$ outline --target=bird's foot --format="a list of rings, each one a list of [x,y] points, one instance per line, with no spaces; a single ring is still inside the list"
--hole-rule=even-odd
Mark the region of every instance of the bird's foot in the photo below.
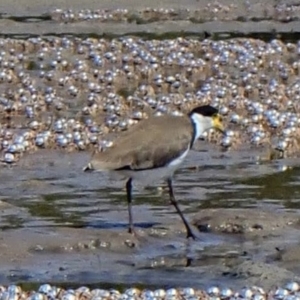
[[[138,237],[139,235],[135,229],[133,228],[135,227],[129,227],[128,229],[128,233],[132,235],[134,237]]]
[[[197,240],[199,238],[193,233],[194,232],[190,229],[187,230],[187,234],[186,238],[189,239]]]
[[[128,232],[131,236],[132,237],[131,239],[132,241],[141,242],[146,240],[147,236],[146,234],[145,236],[145,233],[141,231],[137,231],[133,228],[128,228]]]

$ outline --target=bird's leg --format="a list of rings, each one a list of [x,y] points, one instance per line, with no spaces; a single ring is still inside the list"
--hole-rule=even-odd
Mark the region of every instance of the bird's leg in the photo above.
[[[131,179],[130,177],[126,183],[127,200],[128,206],[129,224],[128,231],[129,233],[134,234],[133,218],[132,215],[132,177]]]
[[[185,218],[180,208],[179,207],[174,195],[172,183],[172,179],[170,178],[167,179],[167,184],[168,184],[170,200],[172,204],[175,208],[177,212],[180,216],[186,228],[187,234],[187,238],[191,238],[196,239],[196,237],[193,232],[189,224]]]

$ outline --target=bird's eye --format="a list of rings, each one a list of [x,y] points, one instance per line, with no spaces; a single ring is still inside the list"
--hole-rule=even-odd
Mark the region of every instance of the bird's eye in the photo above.
[[[217,114],[213,116],[213,118],[220,122],[222,122],[222,117],[218,114]]]

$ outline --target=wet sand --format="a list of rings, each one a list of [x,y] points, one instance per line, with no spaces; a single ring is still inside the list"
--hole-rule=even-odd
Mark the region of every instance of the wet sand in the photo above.
[[[298,278],[299,271],[297,267],[300,257],[297,251],[297,241],[300,237],[298,210],[284,208],[288,203],[283,199],[271,199],[264,199],[261,209],[259,202],[249,203],[246,195],[255,188],[246,182],[259,176],[260,182],[257,186],[258,192],[274,176],[288,177],[288,172],[292,172],[293,179],[299,178],[299,170],[293,169],[281,172],[284,161],[263,166],[255,163],[245,163],[246,157],[240,152],[230,154],[225,167],[222,155],[213,149],[215,159],[206,164],[203,172],[197,172],[189,167],[203,164],[203,156],[196,152],[191,153],[186,163],[176,176],[175,187],[181,205],[199,237],[199,241],[186,241],[184,229],[178,217],[167,202],[167,194],[159,192],[154,185],[148,190],[136,186],[134,207],[135,225],[140,235],[137,239],[126,233],[127,213],[124,197],[123,182],[118,182],[119,190],[105,175],[93,174],[87,176],[79,171],[88,158],[88,153],[59,153],[55,151],[42,150],[32,155],[26,155],[16,167],[2,167],[0,174],[2,197],[0,219],[1,232],[0,263],[3,283],[20,282],[59,282],[78,285],[98,283],[122,284],[126,286],[137,284],[158,287],[183,286],[204,287],[214,284],[238,287],[258,284],[267,288]],[[232,190],[231,197],[220,202],[216,196],[225,194],[228,189]],[[229,176],[235,168],[245,164],[236,175]],[[286,196],[295,197],[292,189]],[[214,208],[204,208],[214,206],[211,200],[219,204]],[[212,174],[215,178],[213,184],[210,179]],[[167,276],[171,270],[173,276]]]
[[[230,1],[224,0],[211,3],[211,1],[207,0],[171,1],[170,0],[158,1],[152,1],[148,0],[140,1],[131,0],[123,1],[100,1],[91,0],[85,1],[75,1],[55,0],[50,2],[33,0],[25,1],[26,5],[20,5],[20,2],[16,0],[11,1],[3,0],[0,4],[0,12],[2,16],[0,19],[0,30],[2,35],[8,35],[27,36],[30,32],[30,35],[58,35],[66,34],[89,35],[91,34],[101,36],[103,35],[116,36],[127,34],[147,33],[156,35],[167,34],[171,32],[181,32],[187,34],[200,36],[205,33],[214,34],[219,34],[223,33],[225,37],[232,34],[238,35],[245,34],[243,35],[262,33],[279,37],[282,34],[298,34],[300,27],[300,20],[295,19],[287,22],[281,22],[276,19],[278,13],[277,8],[283,5],[290,6],[296,4],[291,1],[260,1],[256,0],[240,1]],[[230,7],[224,16],[225,20],[213,16],[200,24],[196,24],[188,21],[171,21],[165,20],[146,24],[124,23],[105,23],[89,22],[69,23],[65,24],[52,21],[38,20],[48,14],[52,11],[57,8],[66,10],[71,8],[74,12],[83,9],[106,9],[111,10],[121,8],[125,8],[129,10],[142,10],[148,8],[162,8],[185,9],[191,10],[202,9],[209,4],[213,5],[217,3],[224,7]]]

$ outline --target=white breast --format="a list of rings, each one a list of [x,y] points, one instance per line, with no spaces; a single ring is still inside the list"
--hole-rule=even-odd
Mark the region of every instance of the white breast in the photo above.
[[[189,148],[178,157],[174,160],[168,164],[168,167],[175,167],[175,168],[181,164],[184,160],[188,153],[190,149]]]
[[[130,178],[132,178],[138,182],[142,182],[145,184],[151,184],[159,180],[164,179],[168,177],[173,175],[174,172],[178,169],[180,165],[184,160],[184,159],[187,155],[190,149],[189,148],[185,151],[181,155],[164,167],[152,169],[148,170],[138,171],[127,170],[117,171],[118,174],[126,178],[132,177]]]

